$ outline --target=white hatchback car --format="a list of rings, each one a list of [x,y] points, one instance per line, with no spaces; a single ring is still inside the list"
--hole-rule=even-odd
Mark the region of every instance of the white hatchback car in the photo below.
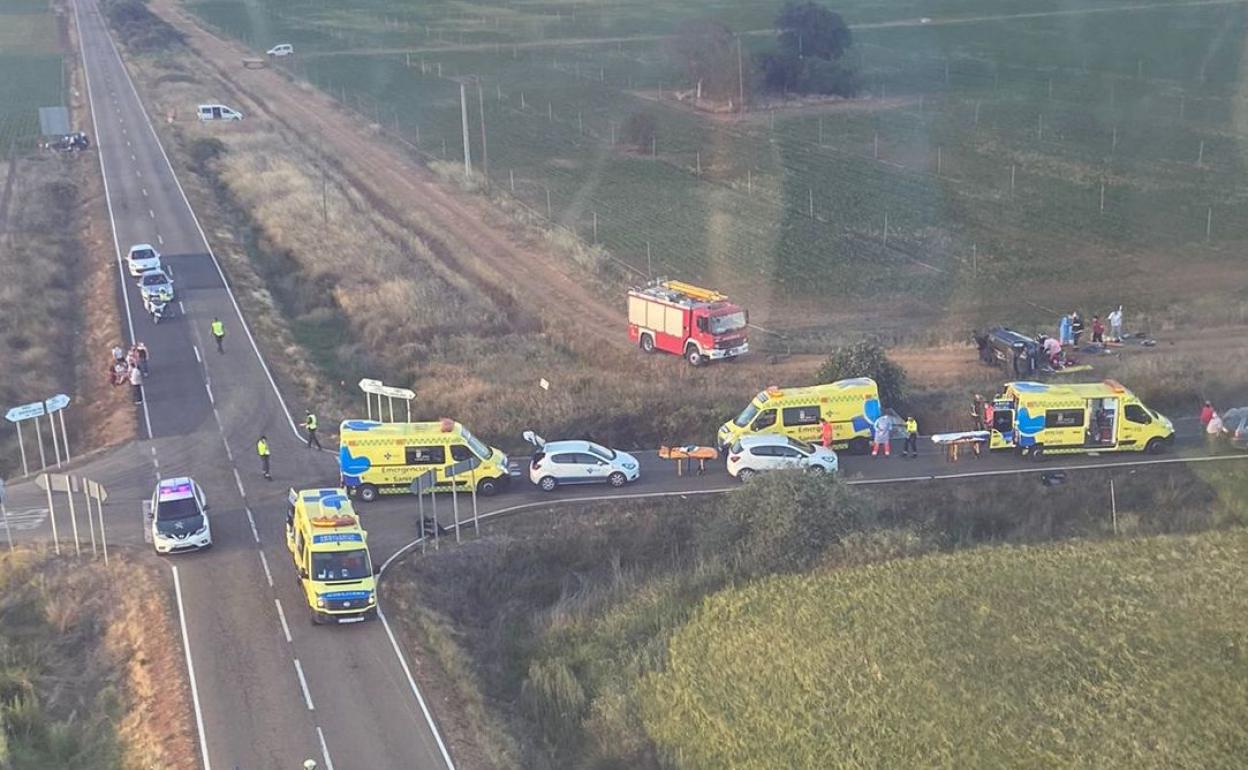
[[[283,57],[293,54],[293,46],[290,44],[278,44],[271,48],[266,52],[269,57]]]
[[[128,270],[131,276],[137,278],[147,271],[162,269],[161,255],[151,244],[138,244],[130,247],[126,260]]]
[[[209,520],[205,512],[208,506],[202,490],[194,480],[187,476],[159,480],[152,497],[152,539],[156,552],[163,554],[207,548],[213,544]]]
[[[812,472],[835,472],[838,468],[838,456],[833,450],[778,434],[743,435],[729,447],[727,454],[727,469],[730,476],[745,481],[762,471],[799,468]]]
[[[547,442],[529,430],[523,436],[538,449],[531,458],[529,472],[530,481],[547,493],[564,484],[606,483],[618,488],[637,480],[640,475],[639,464],[636,458],[630,454],[608,448],[587,440],[571,440]]]

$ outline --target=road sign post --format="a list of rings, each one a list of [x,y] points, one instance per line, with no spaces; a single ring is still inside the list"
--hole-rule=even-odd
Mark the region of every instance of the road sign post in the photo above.
[[[406,403],[406,421],[411,422],[411,402],[415,397],[415,392],[409,389],[383,385],[382,381],[364,378],[357,383],[366,396],[366,408],[369,419],[373,419],[372,406],[372,396],[377,396],[377,421],[385,421],[385,413],[382,406],[382,397],[386,398],[388,407],[389,421],[395,422],[393,402],[396,398]]]
[[[408,486],[411,493],[417,495],[418,501],[418,520],[421,536],[422,554],[426,552],[427,536],[425,532],[425,520],[423,512],[423,496],[426,491],[432,490],[435,479],[435,471],[426,471],[413,479]]]
[[[90,535],[92,552],[93,558],[98,555],[97,543],[95,533],[95,529],[88,481],[84,478],[82,486],[82,491],[85,504]]]
[[[62,462],[60,447],[64,446],[65,463],[71,460],[63,410],[70,404],[70,397],[64,394],[57,394],[47,399],[11,408],[5,414],[6,420],[14,423],[17,430],[24,477],[29,475],[28,463],[24,446],[24,439],[21,427],[22,421],[33,420],[35,425],[40,457],[41,471],[46,471],[47,464],[39,418],[46,415],[52,432],[56,464],[59,468]],[[61,412],[59,417],[61,436],[57,437],[57,422],[52,415],[56,412]]]
[[[46,493],[53,538],[54,550],[57,555],[60,555],[59,538],[57,531],[52,492],[52,486],[50,482],[49,474],[45,472],[41,476],[37,477],[36,482],[39,486],[43,487]]]
[[[80,541],[76,518],[76,511],[74,501],[74,492],[77,492],[76,478],[66,475],[64,477],[66,481],[65,489],[71,520],[71,527],[74,540],[75,550],[75,555],[81,557]]]
[[[0,517],[3,517],[6,536],[10,553],[14,551],[14,546],[8,519],[5,500],[6,492],[3,479],[0,479]]]
[[[107,498],[107,489],[95,481],[88,481],[93,493],[96,503],[97,512],[99,519],[99,527],[100,531],[101,547],[105,565],[107,566],[109,561],[103,514],[103,503]]]
[[[19,441],[19,448],[24,478],[29,476],[29,472],[22,433],[20,421],[15,423],[16,428]]]

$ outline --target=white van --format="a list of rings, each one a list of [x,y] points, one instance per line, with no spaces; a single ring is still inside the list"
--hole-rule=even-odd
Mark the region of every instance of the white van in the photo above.
[[[232,120],[241,121],[244,117],[242,113],[223,105],[217,104],[206,104],[198,106],[198,116],[200,121],[219,120]]]
[[[267,51],[267,55],[271,57],[283,57],[293,54],[293,46],[290,44],[278,44]]]

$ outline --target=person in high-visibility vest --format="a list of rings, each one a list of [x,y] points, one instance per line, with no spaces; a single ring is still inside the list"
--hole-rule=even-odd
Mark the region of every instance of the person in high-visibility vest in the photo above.
[[[910,457],[917,458],[918,422],[913,416],[908,416],[905,423],[906,435],[903,451],[903,457]]]
[[[310,410],[306,411],[305,428],[307,432],[307,445],[310,450],[314,447],[319,450],[322,448],[316,433],[318,425],[317,416]]]
[[[261,461],[263,477],[267,480],[271,480],[270,469],[270,458],[271,452],[265,435],[261,435],[257,443],[257,453]]]
[[[224,354],[223,343],[225,333],[224,324],[219,319],[214,317],[211,323],[211,333],[215,341],[219,353]]]

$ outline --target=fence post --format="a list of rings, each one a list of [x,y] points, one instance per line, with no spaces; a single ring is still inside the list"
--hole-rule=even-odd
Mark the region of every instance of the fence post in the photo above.
[[[515,191],[514,170],[509,170],[509,181],[510,190],[513,194]]]
[[[1100,187],[1100,200],[1099,207],[1100,213],[1104,213],[1105,203],[1105,184],[1102,180]]]
[[[887,244],[888,224],[888,214],[886,210],[884,213],[883,238],[883,244],[886,248]]]
[[[1211,238],[1212,209],[1210,206],[1207,213],[1206,230],[1206,241],[1208,242]]]
[[[1010,185],[1010,192],[1011,196],[1015,193],[1015,176],[1016,168],[1015,164],[1011,164]]]

